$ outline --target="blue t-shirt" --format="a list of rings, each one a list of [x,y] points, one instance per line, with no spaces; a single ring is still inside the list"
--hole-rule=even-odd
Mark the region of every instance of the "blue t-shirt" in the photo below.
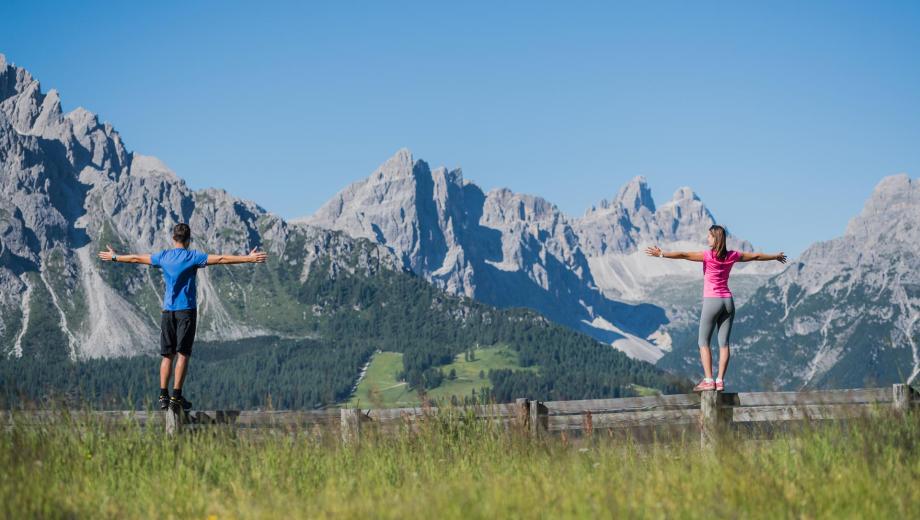
[[[197,269],[206,267],[208,255],[200,251],[181,248],[175,248],[156,253],[151,256],[151,265],[162,269],[165,288],[163,303],[163,311],[176,311],[196,308],[196,279]]]

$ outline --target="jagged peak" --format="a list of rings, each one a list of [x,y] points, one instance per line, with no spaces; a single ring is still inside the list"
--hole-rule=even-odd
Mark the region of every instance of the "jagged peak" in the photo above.
[[[156,157],[133,153],[131,157],[130,170],[129,175],[136,177],[164,177],[171,180],[178,181],[182,180],[162,161]]]
[[[555,204],[540,196],[515,192],[508,188],[503,187],[490,190],[486,195],[487,200],[497,203],[502,206],[506,206],[517,203],[530,210],[535,215],[539,217],[550,215],[562,214]]]
[[[440,166],[430,171],[432,178],[438,179],[442,179],[448,183],[460,186],[466,185],[461,169],[449,169],[444,166]],[[421,169],[422,165],[428,166],[424,161],[416,161],[417,170]]]
[[[401,148],[392,156],[379,166],[372,176],[380,179],[389,178],[396,178],[411,175],[415,164],[412,153],[408,148]]]
[[[655,211],[655,204],[650,190],[646,178],[640,175],[633,178],[624,185],[618,192],[611,205],[619,205],[631,211],[637,211],[641,208],[644,207],[653,212]]]
[[[864,207],[864,211],[869,210],[877,211],[884,210],[905,199],[911,199],[912,191],[918,189],[918,179],[912,179],[907,173],[904,173],[883,177],[875,186]]]
[[[42,106],[43,110],[47,108],[51,113],[59,116],[62,114],[61,105],[61,99],[59,93],[56,89],[50,89],[45,96],[42,102]]]
[[[459,167],[452,169],[448,170],[448,176],[451,181],[456,183],[462,186],[467,184],[467,182],[463,175],[463,170]]]
[[[98,124],[98,116],[94,113],[81,106],[78,106],[64,116],[69,120],[75,123],[82,123],[87,126],[90,126],[86,123],[92,122],[94,126]]]
[[[673,202],[677,202],[685,200],[701,201],[700,197],[689,187],[685,186],[677,189],[674,194],[671,200]]]
[[[850,235],[859,235],[871,232],[878,234],[888,233],[891,229],[905,226],[905,231],[914,229],[920,213],[916,210],[920,203],[920,184],[919,179],[912,179],[905,173],[885,177],[877,184],[869,197],[866,201],[860,214],[849,221],[845,234]]]
[[[14,62],[8,61],[3,54],[3,59],[0,63],[0,74],[10,70],[13,75],[10,82],[10,87],[12,87],[12,92],[5,95],[16,94],[21,94],[27,92],[33,97],[39,95],[41,91],[41,85],[39,81],[33,77],[27,69],[17,66]]]
[[[253,200],[241,198],[233,195],[225,189],[216,187],[206,187],[192,192],[196,199],[196,203],[201,203],[203,198],[216,205],[232,205],[244,208],[253,213],[256,218],[269,212]]]
[[[911,189],[911,184],[914,182],[906,172],[888,176],[881,179],[875,187],[873,191],[873,196],[880,195],[884,196],[891,193],[895,193]]]

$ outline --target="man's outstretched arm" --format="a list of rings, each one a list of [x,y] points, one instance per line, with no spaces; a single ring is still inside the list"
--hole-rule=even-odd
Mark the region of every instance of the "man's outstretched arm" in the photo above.
[[[99,258],[104,261],[113,261],[123,263],[128,263],[151,264],[151,254],[118,254],[112,249],[110,245],[107,245],[107,251],[102,251],[97,254]]]
[[[207,257],[207,265],[215,265],[222,264],[227,265],[231,264],[252,263],[264,263],[267,258],[267,254],[263,251],[258,251],[258,248],[254,248],[249,254],[244,256],[234,255],[213,255],[209,254]]]

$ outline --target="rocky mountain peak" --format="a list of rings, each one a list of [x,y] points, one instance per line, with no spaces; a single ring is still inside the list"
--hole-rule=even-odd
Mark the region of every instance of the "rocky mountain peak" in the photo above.
[[[866,202],[861,213],[850,221],[846,230],[846,235],[871,243],[894,240],[915,240],[920,230],[920,212],[917,207],[920,203],[920,179],[912,179],[906,174],[887,176],[879,182]]]
[[[396,152],[393,156],[386,160],[371,176],[379,180],[389,180],[412,176],[415,165],[415,161],[410,150],[406,148],[402,148]]]
[[[672,197],[671,202],[677,202],[686,200],[695,201],[699,201],[701,200],[695,192],[690,188],[685,186],[677,189]]]
[[[631,212],[637,212],[642,208],[646,208],[651,212],[655,212],[655,205],[647,180],[644,176],[636,176],[622,187],[614,199],[613,205],[619,205]]]

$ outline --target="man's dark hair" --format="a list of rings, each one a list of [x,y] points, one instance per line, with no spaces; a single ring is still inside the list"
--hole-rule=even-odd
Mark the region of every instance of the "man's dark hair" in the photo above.
[[[191,232],[190,227],[184,223],[180,223],[174,226],[173,231],[172,237],[174,241],[184,244],[188,244],[191,239]]]

